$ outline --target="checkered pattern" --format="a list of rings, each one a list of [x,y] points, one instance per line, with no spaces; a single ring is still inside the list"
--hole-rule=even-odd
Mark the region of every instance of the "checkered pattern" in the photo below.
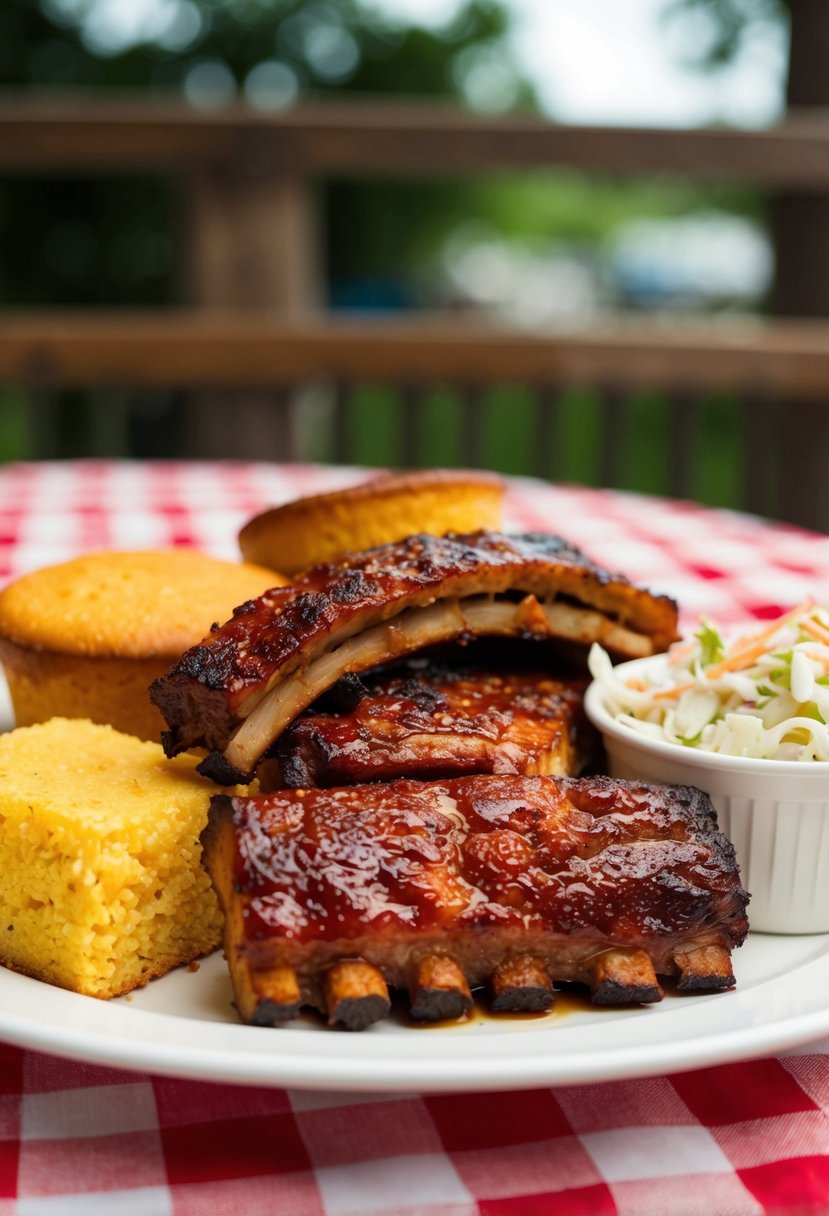
[[[814,1054],[736,1064],[688,1074],[587,1086],[475,1095],[373,1096],[242,1088],[116,1072],[7,1047],[0,1049],[0,1215],[17,1216],[283,1216],[545,1216],[552,1212],[575,1216],[743,1216],[766,1213],[825,1213],[829,1208],[829,1056]]]
[[[381,1216],[611,1216],[742,1216],[829,1213],[829,1043],[785,1056],[658,1078],[511,1093],[380,1097],[246,1088],[144,1076],[61,1060],[0,1045],[0,1216]],[[829,539],[737,515],[616,493],[515,481],[508,500],[510,525],[563,532],[599,561],[680,599],[688,625],[702,611],[727,625],[750,616],[769,617],[808,594],[829,602]],[[244,465],[83,464],[14,466],[0,472],[0,580],[91,548],[193,545],[232,558],[240,523],[268,503],[354,480],[355,471]]]
[[[222,464],[112,463],[87,461],[68,464],[50,463],[5,466],[0,477],[0,582],[53,561],[95,548],[194,546],[222,557],[237,558],[236,534],[244,521],[264,506],[304,494],[350,483],[363,476],[355,469],[229,463]],[[702,611],[725,625],[751,617],[771,617],[810,594],[829,602],[829,539],[727,511],[703,510],[694,504],[518,479],[512,481],[506,508],[511,527],[559,532],[585,549],[594,560],[677,598],[690,625]]]

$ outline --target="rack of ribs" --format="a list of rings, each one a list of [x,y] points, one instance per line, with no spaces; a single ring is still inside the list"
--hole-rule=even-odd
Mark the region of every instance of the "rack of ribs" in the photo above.
[[[330,1022],[360,1030],[389,1012],[389,987],[410,992],[412,1017],[429,1021],[461,1016],[471,1007],[470,989],[487,983],[495,1010],[541,1010],[552,1004],[555,980],[587,984],[597,1004],[658,1001],[663,993],[657,976],[675,976],[679,990],[720,990],[734,985],[730,954],[746,937],[746,902],[731,844],[720,832],[708,797],[696,789],[631,783],[612,779],[484,775],[424,783],[409,780],[334,789],[289,789],[251,796],[215,796],[203,837],[204,859],[225,915],[225,943],[238,1011],[245,1022],[264,1025],[284,1024],[306,1006],[324,1011]]]
[[[440,537],[421,535],[317,566],[288,586],[275,588],[238,608],[230,620],[189,651],[151,687],[151,697],[171,728],[162,736],[167,755],[202,746],[211,753],[199,768],[221,785],[250,780],[263,756],[295,718],[345,674],[363,672],[436,644],[482,636],[555,638],[583,645],[597,641],[619,657],[637,657],[661,651],[676,639],[677,605],[668,597],[655,595],[597,566],[559,537],[539,534],[516,536],[481,532]]]
[[[576,774],[598,750],[596,735],[583,713],[584,679],[564,681],[532,670],[488,670],[420,660],[408,664],[401,670],[344,677],[319,704],[289,727],[276,744],[283,784],[294,787],[342,785],[406,777],[424,780],[478,773],[515,774]]]

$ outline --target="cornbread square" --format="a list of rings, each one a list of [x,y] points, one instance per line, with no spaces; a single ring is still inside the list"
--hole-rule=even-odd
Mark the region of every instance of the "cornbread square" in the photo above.
[[[221,915],[210,881],[201,866],[200,834],[206,823],[210,796],[216,788],[195,771],[196,757],[185,755],[167,761],[160,746],[84,720],[56,718],[0,737],[0,963],[34,977],[100,999],[117,996],[215,949],[221,940]]]

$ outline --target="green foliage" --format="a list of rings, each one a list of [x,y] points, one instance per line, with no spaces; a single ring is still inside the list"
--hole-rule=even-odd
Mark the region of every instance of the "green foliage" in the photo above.
[[[692,16],[702,19],[696,28],[701,40],[690,56],[690,61],[705,69],[727,66],[739,55],[752,31],[761,25],[786,21],[792,0],[669,0],[664,16],[667,22]]]
[[[181,88],[193,67],[208,60],[225,65],[239,87],[257,64],[276,59],[296,74],[300,92],[317,94],[343,91],[445,95],[459,92],[451,71],[458,56],[468,47],[500,43],[509,25],[506,10],[497,0],[468,0],[446,28],[429,29],[388,21],[358,0],[181,0],[168,8],[174,19],[166,26],[148,29],[145,37],[123,49],[118,36],[101,24],[98,0],[5,0],[0,7],[0,77],[6,85],[143,90]]]
[[[108,92],[160,95],[183,90],[208,107],[243,95],[271,107],[297,96],[426,95],[468,104],[467,80],[475,67],[496,59],[509,78],[506,93],[475,98],[482,105],[534,108],[533,91],[511,62],[506,43],[509,10],[505,0],[465,0],[451,24],[435,31],[384,20],[363,0],[178,0],[167,8],[181,19],[123,48],[96,23],[97,0],[0,0],[0,78],[4,85],[33,90],[82,90],[104,99]],[[464,221],[515,242],[599,244],[628,218],[685,214],[712,205],[757,216],[757,197],[734,187],[705,187],[673,179],[636,182],[601,179],[564,169],[519,177],[433,181],[333,181],[322,187],[329,279],[340,284],[361,276],[403,284],[398,303],[434,302],[434,265],[446,237]],[[164,178],[133,175],[102,179],[7,180],[0,185],[0,301],[26,305],[149,305],[175,302],[179,286],[172,238],[178,222],[176,188]],[[482,404],[476,445],[482,461],[508,472],[541,467],[532,405],[525,390],[495,388]],[[129,428],[110,403],[103,407],[114,421],[106,433],[90,419],[102,416],[85,396],[65,393],[59,442],[62,455],[116,451],[113,427],[144,455],[142,434],[174,451],[175,412],[140,427],[133,402]],[[554,450],[545,454],[548,474],[597,485],[602,413],[595,394],[572,391],[562,398]],[[353,461],[369,464],[402,464],[404,435],[392,389],[364,385],[355,394],[351,419]],[[621,485],[657,493],[663,490],[668,411],[665,402],[643,396],[631,401],[635,439],[624,454]],[[733,402],[707,406],[704,483],[695,490],[704,501],[735,503],[740,448]],[[428,393],[414,459],[448,465],[465,463],[463,402],[455,391],[438,387]],[[735,52],[754,15],[775,17],[785,0],[671,0],[674,10],[703,10],[721,23],[707,58],[717,63]],[[18,393],[0,395],[0,458],[24,456],[29,448],[27,406]],[[285,90],[281,98],[255,92],[264,66]],[[204,69],[221,86],[214,95],[193,83]]]
[[[707,210],[720,210],[765,223],[768,205],[758,192],[743,185],[696,183],[686,178],[666,176],[637,180],[616,179],[563,168],[526,173],[477,178],[453,186],[445,182],[379,181],[359,183],[335,182],[329,188],[329,224],[336,237],[329,267],[334,280],[359,272],[380,277],[397,272],[406,276],[414,303],[434,304],[436,288],[435,262],[450,235],[464,232],[543,250],[563,246],[600,252],[608,238],[630,221],[684,216]]]
[[[605,445],[602,430],[605,420],[600,393],[581,389],[566,389],[554,400],[541,400],[531,386],[497,385],[471,400],[449,386],[426,388],[417,397],[418,410],[406,428],[400,393],[388,385],[354,385],[347,408],[345,462],[375,467],[418,466],[462,467],[479,465],[508,474],[536,474],[553,480],[592,486],[605,485],[599,456]],[[740,405],[733,399],[713,397],[701,403],[694,428],[692,468],[697,479],[689,488],[690,497],[713,506],[737,508],[744,502]],[[662,394],[641,392],[633,394],[623,404],[627,417],[621,450],[616,454],[613,488],[654,495],[671,494],[665,454],[670,444],[670,429],[675,420],[675,408]],[[329,461],[334,457],[331,429],[317,424],[310,436],[309,459]],[[554,427],[542,426],[542,411],[555,408]],[[546,436],[547,448],[540,447],[541,437]]]
[[[499,0],[465,0],[451,24],[434,30],[388,21],[359,0],[181,0],[169,10],[188,20],[149,32],[145,39],[122,50],[112,32],[107,43],[96,0],[4,0],[0,7],[0,77],[6,85],[39,89],[154,93],[183,91],[208,108],[242,93],[266,108],[282,106],[296,95],[393,94],[463,97],[464,73],[479,55],[495,52],[513,74],[510,100],[514,105],[534,106],[533,91],[513,67],[505,42],[508,14]],[[0,267],[0,300],[26,304],[147,304],[174,301],[178,286],[170,235],[177,223],[175,188],[165,179],[142,177],[99,180],[13,180],[0,187],[0,225],[6,254]],[[400,274],[410,268],[463,207],[467,186],[453,181],[438,184],[344,181],[325,185],[326,245],[331,276]]]
[[[653,217],[678,217],[702,210],[719,209],[761,219],[763,208],[756,192],[739,185],[713,185],[668,175],[632,181],[563,169],[519,177],[503,176],[471,183],[469,201],[471,214],[489,218],[504,235],[540,238],[554,234],[558,239],[598,243],[629,220]]]
[[[225,101],[252,85],[261,66],[278,63],[301,95],[368,94],[446,96],[462,102],[468,71],[493,54],[512,76],[511,105],[534,107],[532,88],[520,77],[507,49],[508,10],[495,0],[467,0],[447,27],[426,29],[390,22],[361,0],[180,0],[168,9],[191,22],[158,29],[125,50],[106,43],[95,21],[98,0],[5,0],[0,6],[0,78],[7,84],[35,88],[156,93],[185,90],[206,64],[220,73]],[[565,170],[462,180],[340,180],[323,183],[321,197],[328,279],[341,287],[334,303],[371,305],[376,284],[378,307],[440,303],[435,261],[449,234],[466,221],[508,241],[599,246],[622,222],[634,217],[679,215],[712,206],[756,215],[761,205],[750,191],[697,185],[674,179],[632,182],[603,179]],[[171,236],[178,222],[176,190],[167,179],[133,176],[101,179],[11,180],[0,185],[0,222],[5,254],[0,266],[0,300],[22,304],[145,305],[175,302],[181,291]],[[673,0],[674,9],[695,6],[719,13],[720,29],[735,28],[736,14],[749,21],[749,0]],[[784,0],[751,0],[759,12],[779,6]],[[348,293],[353,283],[360,283],[358,300]]]
[[[25,396],[22,391],[12,388],[1,388],[0,393],[0,460],[11,460],[24,459],[30,452],[30,439]]]

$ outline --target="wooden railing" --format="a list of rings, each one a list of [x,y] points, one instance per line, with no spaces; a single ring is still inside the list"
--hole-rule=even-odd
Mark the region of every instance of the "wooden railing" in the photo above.
[[[186,303],[221,307],[258,306],[300,311],[320,303],[320,242],[314,212],[313,183],[332,174],[452,176],[568,166],[617,176],[672,174],[702,180],[751,182],[773,192],[829,193],[829,118],[823,110],[799,112],[770,130],[674,130],[563,126],[533,116],[481,117],[431,103],[401,103],[386,99],[310,104],[278,114],[263,114],[239,106],[204,114],[176,100],[46,100],[14,97],[0,98],[0,174],[83,173],[156,171],[178,178],[185,215],[178,235]]]
[[[385,174],[458,174],[568,165],[609,174],[635,175],[665,173],[720,180],[746,180],[772,188],[829,189],[829,120],[823,110],[797,112],[775,127],[764,130],[632,128],[561,125],[533,116],[479,116],[430,102],[402,104],[391,99],[308,104],[272,115],[237,106],[204,113],[177,101],[139,100],[51,101],[0,96],[0,171],[28,172],[120,169],[188,172],[201,165],[261,178],[271,175]]]
[[[319,240],[312,200],[315,181],[328,175],[458,175],[568,166],[615,175],[676,174],[696,179],[751,182],[777,197],[829,196],[829,116],[823,111],[797,113],[769,131],[568,128],[530,117],[482,118],[438,107],[383,102],[313,105],[267,117],[241,108],[203,114],[176,102],[11,100],[0,101],[0,174],[158,172],[177,178],[186,210],[178,255],[188,271],[182,300],[192,311],[97,316],[0,314],[0,381],[24,387],[40,417],[46,417],[49,391],[70,385],[90,387],[111,403],[125,390],[205,390],[187,408],[188,453],[292,457],[305,454],[302,419],[307,407],[296,391],[314,382],[331,405],[329,456],[348,458],[348,417],[354,387],[369,382],[395,386],[405,442],[394,463],[413,460],[423,401],[435,384],[455,386],[463,421],[459,461],[479,461],[480,403],[490,386],[518,385],[534,394],[537,437],[527,471],[567,477],[556,458],[556,427],[562,396],[576,387],[601,393],[597,480],[619,484],[618,457],[635,393],[658,391],[671,401],[664,460],[670,492],[694,492],[695,466],[713,456],[712,437],[699,434],[704,404],[715,392],[740,397],[743,475],[739,505],[829,531],[829,324],[786,321],[615,325],[579,334],[518,333],[452,318],[334,322],[320,314]]]
[[[442,317],[286,320],[264,312],[167,310],[151,312],[0,313],[0,381],[35,386],[266,388],[299,385],[315,377],[412,384],[442,382],[464,385],[547,382],[561,387],[612,384],[631,390],[745,393],[804,403],[822,399],[829,384],[829,322],[689,321],[656,326],[646,321],[598,327],[581,333],[512,331],[489,324]]]
[[[315,455],[337,460],[350,459],[348,412],[356,385],[397,385],[401,443],[388,462],[415,465],[424,447],[418,436],[423,405],[436,386],[456,386],[462,420],[457,462],[483,464],[481,404],[485,390],[504,385],[530,394],[535,402],[535,438],[528,446],[527,472],[567,477],[556,443],[557,422],[568,391],[598,389],[600,450],[594,475],[605,485],[623,485],[624,438],[637,393],[658,393],[670,398],[665,434],[664,488],[671,493],[694,494],[697,467],[714,454],[703,428],[704,406],[714,392],[739,399],[742,459],[738,502],[749,509],[817,527],[826,525],[829,509],[825,463],[813,440],[822,425],[829,374],[829,322],[694,324],[657,329],[644,322],[578,334],[530,334],[445,319],[289,322],[264,313],[170,311],[153,313],[0,315],[0,383],[24,386],[34,397],[56,386],[89,387],[114,400],[122,389],[207,389],[189,408],[185,447],[189,454],[294,459]],[[297,391],[312,385],[333,410],[326,446],[309,449],[302,417],[305,406]]]

